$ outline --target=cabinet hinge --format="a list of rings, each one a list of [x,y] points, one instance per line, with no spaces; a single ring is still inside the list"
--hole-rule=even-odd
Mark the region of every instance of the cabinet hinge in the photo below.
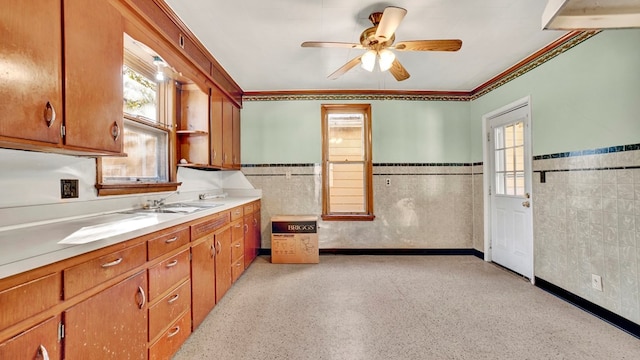
[[[61,321],[58,325],[58,340],[59,342],[63,340],[65,336],[65,328],[63,323]]]
[[[490,137],[491,133],[489,132],[487,132],[487,142],[490,142]]]
[[[66,127],[63,125],[61,125],[61,135],[63,138],[66,134]]]
[[[490,185],[488,188],[488,195],[492,195],[492,190]]]

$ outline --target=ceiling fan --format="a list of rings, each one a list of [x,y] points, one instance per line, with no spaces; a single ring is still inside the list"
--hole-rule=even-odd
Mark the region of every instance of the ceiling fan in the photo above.
[[[373,26],[364,30],[360,37],[360,44],[353,43],[308,41],[301,44],[302,47],[341,48],[366,49],[365,53],[352,59],[327,77],[333,81],[360,63],[367,71],[373,71],[377,59],[381,71],[390,71],[397,81],[407,80],[410,76],[391,50],[404,51],[458,51],[462,45],[462,41],[458,39],[438,40],[417,40],[403,41],[393,45],[395,38],[395,32],[408,10],[398,7],[386,7],[384,12],[374,12],[368,17]]]

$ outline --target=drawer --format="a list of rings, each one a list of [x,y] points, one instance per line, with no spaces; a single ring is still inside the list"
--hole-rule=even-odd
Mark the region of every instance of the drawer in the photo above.
[[[231,221],[234,221],[244,216],[243,212],[243,208],[244,207],[241,206],[231,209]]]
[[[244,239],[239,239],[241,240],[235,241],[231,244],[231,258],[232,262],[233,262],[237,261],[240,257],[244,255]]]
[[[190,273],[189,254],[189,249],[185,249],[184,251],[155,265],[149,269],[149,301],[152,302],[157,298],[179,283],[187,279]]]
[[[230,211],[226,211],[207,217],[206,219],[191,226],[191,240],[194,241],[213,232],[214,232],[218,229],[223,227],[230,222]]]
[[[171,358],[188,337],[191,332],[191,319],[190,312],[186,311],[172,326],[170,326],[154,344],[149,347],[149,360],[167,359]]]
[[[68,299],[81,293],[93,287],[128,271],[142,265],[146,262],[146,243],[140,243],[140,244],[121,250],[100,257],[77,265],[64,270],[64,298]]]
[[[0,292],[0,300],[2,315],[0,318],[0,330],[4,329],[34,315],[46,310],[59,303],[61,299],[62,287],[62,278],[61,273],[56,272],[7,289]]]
[[[58,325],[61,321],[60,314],[39,324],[0,344],[0,359],[39,359],[43,358],[43,353],[48,354],[47,360],[57,360],[61,358],[60,344],[57,339]]]
[[[148,260],[152,260],[160,256],[168,253],[186,244],[190,241],[190,233],[189,228],[184,228],[172,232],[161,235],[148,241]]]
[[[254,207],[253,203],[251,203],[247,205],[244,205],[243,210],[245,216],[249,214],[253,213],[254,209]]]
[[[234,242],[240,240],[244,238],[245,228],[243,218],[240,219],[235,221],[231,223],[232,239],[231,241]]]
[[[232,275],[232,282],[234,283],[240,276],[244,271],[245,270],[244,263],[244,256],[241,256],[237,261],[233,262],[231,271]]]
[[[174,290],[170,292],[149,308],[149,339],[150,341],[156,338],[161,332],[164,329],[176,320],[177,320],[179,316],[190,308],[191,300],[191,287],[189,281],[185,281]]]

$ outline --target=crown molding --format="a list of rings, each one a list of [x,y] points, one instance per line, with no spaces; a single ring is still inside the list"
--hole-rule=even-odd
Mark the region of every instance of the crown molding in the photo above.
[[[596,31],[573,31],[568,33],[489,80],[470,91],[427,91],[377,90],[313,90],[291,91],[249,91],[243,93],[243,101],[283,101],[318,100],[322,101],[335,100],[392,100],[415,101],[472,101],[517,78],[590,38],[600,32]]]

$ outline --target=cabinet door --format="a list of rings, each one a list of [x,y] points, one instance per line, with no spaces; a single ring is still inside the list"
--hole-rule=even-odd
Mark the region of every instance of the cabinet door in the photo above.
[[[254,260],[256,252],[255,244],[254,217],[254,213],[252,213],[244,216],[244,226],[246,231],[245,235],[244,244],[245,242],[244,251],[244,265],[247,269],[253,260]]]
[[[200,324],[215,305],[216,301],[216,285],[215,262],[216,251],[214,234],[206,235],[206,240],[192,247],[192,260],[191,264],[192,270],[191,274],[192,292],[192,316],[194,329]]]
[[[10,339],[0,344],[0,359],[43,359],[47,358],[52,360],[61,358],[61,354],[58,339],[58,325],[60,321],[59,315],[37,325],[13,338]]]
[[[228,168],[233,168],[233,105],[228,99],[224,98],[223,101],[223,113],[222,111],[223,119],[223,167]]]
[[[232,282],[231,265],[232,265],[231,258],[231,227],[225,227],[224,229],[216,233],[215,234],[216,253],[215,266],[216,272],[215,276],[216,278],[216,303],[220,300],[231,286]]]
[[[83,148],[110,153],[121,153],[123,148],[123,83],[122,79],[123,53],[123,21],[119,12],[106,0],[91,1],[81,0],[64,0],[64,19],[65,101],[65,146]]]
[[[147,321],[146,290],[147,278],[145,272],[141,272],[103,291],[65,311],[65,357],[69,359],[147,359]]]
[[[2,38],[0,45],[1,78],[0,83],[0,144],[4,137],[56,144],[60,143],[63,110],[62,93],[62,57],[61,10],[60,0],[4,0],[0,13],[0,31]],[[57,118],[51,125],[45,120],[45,116],[52,116],[54,110]],[[47,113],[47,103],[51,106],[51,110]]]
[[[217,89],[213,88],[211,92],[211,127],[210,132],[211,152],[210,156],[211,160],[211,165],[221,167],[223,166],[223,155],[224,151],[223,144],[223,94]]]
[[[240,117],[240,109],[234,105],[232,107],[232,143],[233,163],[232,162],[233,168],[240,170],[241,166],[241,140]]]

